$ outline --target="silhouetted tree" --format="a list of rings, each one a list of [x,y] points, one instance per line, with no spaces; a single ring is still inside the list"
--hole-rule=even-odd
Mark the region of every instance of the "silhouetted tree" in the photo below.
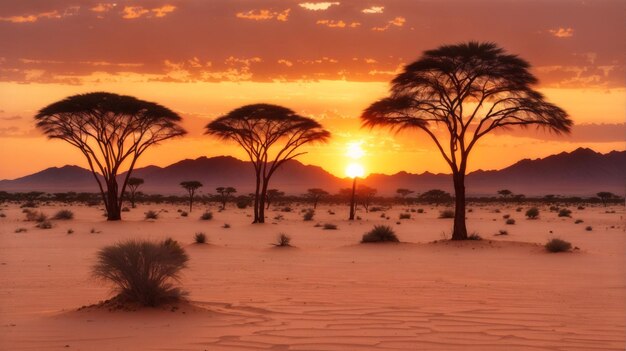
[[[512,191],[511,191],[507,189],[503,189],[496,192],[505,200],[513,194]]]
[[[298,150],[302,145],[313,142],[326,142],[331,135],[319,123],[312,119],[298,115],[293,111],[284,107],[267,104],[255,104],[240,107],[209,123],[206,127],[206,133],[217,136],[222,139],[231,139],[237,142],[246,152],[253,165],[256,178],[254,202],[254,223],[264,223],[265,218],[264,214],[267,191],[271,177],[283,163],[305,153]]]
[[[568,133],[572,122],[565,111],[544,99],[543,95],[531,87],[538,82],[529,70],[529,63],[515,55],[511,55],[492,43],[468,43],[442,46],[436,49],[426,51],[421,58],[405,67],[403,72],[393,79],[390,96],[374,103],[365,110],[361,117],[364,125],[371,127],[385,126],[397,130],[414,128],[424,131],[434,142],[452,171],[455,194],[455,217],[452,240],[464,240],[468,238],[465,217],[465,179],[468,163],[468,156],[479,139],[496,128],[534,125],[546,128],[557,133]],[[445,132],[441,132],[433,126],[442,127]]]
[[[129,194],[129,198],[131,203],[131,207],[134,208],[136,207],[135,203],[135,199],[138,187],[144,183],[144,179],[132,177],[128,179]]]
[[[37,127],[43,131],[49,138],[63,140],[78,148],[86,158],[96,181],[105,204],[108,220],[120,220],[123,194],[138,158],[151,146],[164,140],[183,135],[186,133],[178,124],[181,118],[171,110],[158,104],[139,100],[133,97],[100,92],[72,96],[43,108],[35,117]],[[126,176],[120,189],[116,179],[123,165],[128,165]],[[102,174],[102,180],[98,173]]]
[[[218,193],[218,197],[222,205],[221,209],[224,210],[227,202],[233,196],[231,195],[237,192],[237,190],[233,187],[218,187],[217,186],[216,191]]]
[[[430,190],[425,192],[419,195],[418,197],[420,200],[429,202],[434,203],[438,205],[444,202],[450,201],[452,200],[452,196],[448,193],[442,190],[438,189],[432,189]]]
[[[285,193],[276,189],[268,189],[266,195],[266,209],[269,209],[270,204],[275,200],[285,195]]]
[[[404,188],[398,188],[396,191],[397,194],[400,195],[403,200],[406,200],[406,197],[411,194],[415,192],[414,191]]]
[[[192,208],[193,200],[195,193],[195,191],[204,185],[201,182],[197,181],[184,181],[180,183],[181,187],[182,187],[187,190],[189,198],[189,212],[192,212]]]
[[[324,196],[330,194],[326,191],[322,189],[318,188],[311,188],[307,190],[307,194],[306,195],[313,203],[313,209],[316,209],[316,207],[320,199]]]
[[[369,207],[371,203],[372,200],[377,193],[377,189],[372,188],[365,185],[359,185],[357,189],[357,198],[358,200],[364,208],[367,214],[369,211]]]
[[[607,201],[613,198],[614,198],[618,197],[614,194],[610,192],[598,192],[596,195],[600,198],[604,206],[606,207],[607,203]]]

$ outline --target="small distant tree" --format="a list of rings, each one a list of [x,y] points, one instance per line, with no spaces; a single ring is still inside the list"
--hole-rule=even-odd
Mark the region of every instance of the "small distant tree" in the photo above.
[[[320,199],[325,196],[329,195],[330,194],[326,191],[322,189],[318,188],[311,188],[307,190],[307,194],[305,196],[309,198],[313,203],[313,209],[316,209],[316,207]]]
[[[270,205],[273,201],[278,199],[285,195],[285,193],[276,189],[268,189],[266,196],[266,209],[269,209]]]
[[[512,191],[511,191],[507,189],[503,189],[496,192],[505,200],[506,200],[513,195]]]
[[[525,195],[523,194],[515,194],[513,197],[514,201],[519,202],[520,202],[524,201],[525,197]]]
[[[357,198],[358,200],[364,208],[367,214],[369,211],[369,206],[370,206],[373,199],[377,193],[377,189],[372,188],[364,185],[359,185],[356,192]]]
[[[398,188],[396,191],[396,193],[404,200],[402,201],[406,201],[406,197],[411,194],[415,192],[414,191],[404,188]]]
[[[616,195],[610,192],[598,192],[596,195],[599,197],[605,207],[607,206],[607,202],[612,199],[617,197]]]
[[[35,117],[37,127],[52,139],[61,139],[78,148],[86,158],[100,191],[106,210],[108,220],[120,220],[123,196],[137,160],[149,147],[167,139],[182,136],[187,132],[178,125],[182,118],[171,110],[155,103],[143,101],[133,97],[101,92],[71,96],[41,109]],[[122,172],[122,165],[128,166],[121,188],[117,182],[117,175]]]
[[[144,180],[141,178],[139,178],[132,177],[128,179],[129,194],[129,198],[131,203],[131,207],[134,208],[136,207],[135,202],[136,195],[138,187],[144,183]]]
[[[254,168],[256,179],[254,201],[254,218],[253,223],[265,223],[265,203],[270,180],[273,174],[286,162],[304,154],[300,149],[305,144],[316,142],[326,142],[331,134],[316,121],[310,118],[299,115],[287,108],[280,106],[268,104],[255,104],[240,107],[209,123],[206,127],[206,133],[223,139],[236,141],[246,152]]]
[[[434,203],[438,205],[442,203],[452,201],[452,196],[448,193],[440,189],[432,189],[419,195],[419,199],[427,202]]]
[[[189,198],[189,212],[192,212],[193,199],[195,194],[195,191],[204,185],[201,182],[197,181],[184,181],[179,184],[186,190],[187,190]]]
[[[218,197],[220,201],[222,206],[221,209],[224,210],[226,205],[226,204],[229,200],[237,191],[234,187],[218,187],[217,186],[216,191],[218,193]]]

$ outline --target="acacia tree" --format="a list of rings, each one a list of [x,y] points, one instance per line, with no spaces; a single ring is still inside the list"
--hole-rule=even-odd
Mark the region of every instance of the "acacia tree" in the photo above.
[[[128,179],[129,197],[131,203],[131,207],[133,208],[137,207],[135,205],[135,198],[137,191],[138,187],[144,183],[144,179],[132,177]]]
[[[330,194],[326,191],[322,189],[318,188],[311,188],[307,190],[307,194],[306,195],[313,203],[313,209],[316,209],[316,207],[320,199],[324,196]]]
[[[616,195],[610,192],[598,192],[596,195],[600,198],[605,208],[607,205],[607,201],[609,200],[617,197]]]
[[[373,199],[377,193],[377,189],[369,187],[365,185],[359,185],[356,192],[356,196],[359,201],[360,201],[366,212],[367,213],[369,212],[369,208]]]
[[[231,197],[232,195],[233,194],[237,192],[235,188],[233,187],[218,187],[217,186],[216,191],[218,193],[218,197],[222,205],[221,209],[224,210],[227,202]]]
[[[397,194],[400,195],[402,199],[406,201],[406,197],[411,194],[415,192],[414,191],[404,188],[398,188],[396,191]]]
[[[189,212],[192,212],[193,199],[195,194],[195,191],[204,185],[201,182],[197,181],[184,181],[180,183],[180,186],[187,190],[189,198]]]
[[[247,154],[253,166],[256,178],[254,198],[254,218],[253,223],[264,223],[265,202],[269,183],[272,176],[281,165],[290,160],[305,153],[299,150],[302,145],[314,142],[326,142],[331,135],[319,123],[310,118],[299,115],[287,108],[280,106],[268,104],[254,104],[240,107],[209,123],[206,127],[206,133],[225,140],[233,140],[239,144]]]
[[[134,97],[101,92],[71,96],[41,109],[35,117],[37,127],[43,131],[49,138],[63,140],[78,148],[86,158],[97,183],[105,205],[108,220],[120,220],[123,195],[137,160],[149,147],[167,139],[184,135],[187,132],[178,125],[182,118],[171,110],[158,104],[140,100]],[[127,169],[121,188],[118,185],[116,177],[122,172],[122,167]]]
[[[497,195],[498,194],[505,200],[509,198],[509,197],[513,195],[513,192],[507,189],[504,189],[497,191]]]
[[[361,117],[364,126],[375,127],[388,127],[394,130],[419,129],[431,138],[451,169],[455,193],[455,216],[452,240],[467,240],[467,230],[465,220],[465,177],[468,166],[468,158],[476,143],[485,135],[497,128],[535,125],[557,133],[569,133],[572,122],[564,110],[546,101],[543,95],[532,88],[538,81],[529,70],[529,63],[515,55],[507,54],[503,49],[492,43],[469,42],[453,45],[447,45],[425,52],[420,59],[408,65],[393,79],[389,97],[384,98],[370,105],[363,113]]]
[[[267,190],[266,199],[266,209],[269,209],[270,206],[273,201],[285,195],[285,193],[276,189],[269,189]]]

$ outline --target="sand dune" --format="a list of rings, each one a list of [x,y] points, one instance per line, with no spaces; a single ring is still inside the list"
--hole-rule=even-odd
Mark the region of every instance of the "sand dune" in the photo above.
[[[214,220],[200,221],[201,207],[184,219],[175,211],[184,206],[160,205],[140,205],[118,223],[105,222],[99,209],[80,206],[72,206],[76,220],[55,221],[52,230],[38,229],[24,218],[17,204],[2,208],[7,218],[0,218],[0,349],[11,350],[319,350],[624,350],[626,343],[626,242],[623,206],[606,209],[599,206],[574,211],[572,218],[561,218],[543,208],[540,220],[528,220],[512,206],[494,204],[486,206],[470,205],[474,212],[468,213],[468,227],[487,240],[458,243],[438,242],[451,227],[451,220],[437,219],[439,208],[419,205],[427,211],[395,225],[404,205],[387,211],[390,221],[380,217],[380,212],[366,214],[360,211],[363,221],[346,222],[347,208],[335,206],[336,215],[328,214],[326,205],[319,208],[313,222],[303,222],[297,205],[292,213],[270,211],[269,218],[281,213],[285,218],[262,225],[250,225],[249,211],[231,208],[219,214],[213,206]],[[99,248],[126,238],[161,239],[169,235],[183,244],[191,258],[181,284],[190,292],[189,303],[137,311],[109,311],[104,308],[77,309],[111,297],[110,287],[92,278],[89,271]],[[376,224],[392,224],[403,243],[397,244],[357,244],[362,234]],[[581,249],[567,254],[548,254],[538,245],[553,237],[562,237]],[[296,248],[275,248],[270,245],[280,231],[290,235]],[[143,221],[143,211],[166,209],[156,221]],[[194,232],[206,232],[211,245],[192,244]],[[325,230],[313,226],[317,223],[337,223],[339,230]],[[501,215],[508,214],[517,221],[515,225],[505,225]],[[38,208],[51,216],[61,206]],[[492,236],[502,228],[510,233],[506,236]],[[14,233],[17,227],[27,228],[28,232]],[[583,219],[584,223],[574,225],[574,219]],[[220,227],[227,222],[232,228]]]

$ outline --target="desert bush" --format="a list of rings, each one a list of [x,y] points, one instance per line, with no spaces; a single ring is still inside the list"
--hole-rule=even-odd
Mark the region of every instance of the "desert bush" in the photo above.
[[[531,207],[531,208],[527,210],[525,214],[528,219],[535,219],[539,217],[539,209],[536,207]]]
[[[571,217],[571,215],[572,211],[568,209],[560,209],[558,213],[558,217]]]
[[[331,210],[328,210],[328,214],[333,215],[335,215],[335,212]]]
[[[241,209],[245,209],[249,205],[250,201],[247,199],[240,199],[236,201],[236,204],[237,208]]]
[[[498,236],[501,236],[508,235],[508,231],[506,230],[499,230],[497,234],[494,235]]]
[[[336,230],[338,228],[337,225],[329,223],[325,223],[323,226],[323,229],[326,230]]]
[[[181,217],[188,217],[188,212],[184,211],[181,211],[180,213]]]
[[[275,220],[280,220],[284,219],[284,216],[281,214],[279,214],[274,217],[272,218]]]
[[[202,244],[206,243],[207,239],[206,234],[202,232],[197,232],[196,234],[195,232],[194,239],[195,243]]]
[[[571,243],[568,242],[561,239],[555,238],[550,240],[545,244],[545,246],[546,250],[553,253],[560,252],[565,252],[570,251],[572,247]]]
[[[383,211],[384,209],[383,207],[377,206],[372,206],[371,208],[370,206],[369,212],[376,212]]]
[[[391,227],[383,225],[377,225],[370,231],[364,234],[360,243],[390,242],[399,242],[399,241],[395,233]]]
[[[227,223],[224,223],[222,227],[223,228],[227,229],[231,227],[231,225]]]
[[[92,269],[93,275],[98,278],[114,284],[119,297],[125,301],[137,303],[146,306],[156,306],[162,303],[179,300],[185,295],[182,290],[173,284],[179,280],[181,270],[187,267],[188,257],[184,250],[176,241],[170,239],[155,243],[148,241],[130,240],[105,247],[97,252],[97,263]]]
[[[516,212],[521,212],[522,211],[522,207],[518,207],[517,209],[516,207]]]
[[[278,247],[290,247],[291,245],[291,238],[287,235],[283,233],[280,233],[277,238],[277,239],[276,243],[271,244],[275,246]]]
[[[303,219],[305,221],[310,221],[314,218],[315,212],[313,209],[309,209],[304,212]]]
[[[16,233],[20,233],[27,232],[27,229],[22,227],[18,228],[16,228],[14,232]]]
[[[292,212],[292,208],[288,206],[286,206],[282,208],[281,211],[282,212]]]
[[[573,223],[578,224],[585,222],[581,219],[576,219],[578,220],[574,220],[576,221]]]
[[[577,209],[579,210],[583,210],[586,208],[583,206],[578,206]]]
[[[34,221],[40,223],[45,221],[49,219],[48,218],[44,213],[36,211],[27,210],[26,212],[25,210],[26,216],[26,221]]]
[[[52,228],[52,224],[49,220],[45,220],[40,222],[35,226],[41,229],[50,229]]]
[[[591,231],[594,229],[590,226],[588,226],[584,229],[587,231]]]
[[[422,208],[418,209],[417,208],[417,213],[421,213],[419,214],[424,213],[424,209],[420,209]]]
[[[212,212],[208,211],[206,211],[201,215],[200,220],[211,220],[213,219],[213,215]]]
[[[514,225],[516,223],[515,219],[511,218],[507,219],[505,223],[508,225]]]
[[[482,240],[482,238],[478,233],[474,232],[468,236],[467,240],[473,240],[478,241]]]
[[[508,214],[506,214],[504,215],[503,216],[504,219],[509,219],[510,217],[510,215]]]
[[[68,210],[59,210],[53,217],[53,219],[58,220],[69,220],[73,219],[74,215],[72,211]]]
[[[557,206],[550,206],[549,209],[552,212],[557,212],[561,209]]]
[[[492,212],[497,213],[501,213],[501,210],[500,209],[496,209]]]
[[[399,215],[399,219],[409,219],[411,218],[411,214],[409,213],[402,213]]]
[[[19,207],[22,208],[34,208],[38,207],[36,203],[33,201],[28,201],[24,203]]]
[[[150,210],[145,213],[145,220],[152,219],[156,220],[158,217],[158,213],[156,211]]]
[[[473,212],[473,208],[472,210],[471,208],[467,210],[468,213],[472,213]]]
[[[449,219],[454,218],[455,213],[454,212],[453,210],[444,210],[440,212],[439,217],[441,219]]]
[[[0,218],[5,218],[6,216],[6,214],[2,212],[0,212]]]
[[[67,232],[67,234],[73,234],[74,232],[74,230],[72,229],[68,229]]]

